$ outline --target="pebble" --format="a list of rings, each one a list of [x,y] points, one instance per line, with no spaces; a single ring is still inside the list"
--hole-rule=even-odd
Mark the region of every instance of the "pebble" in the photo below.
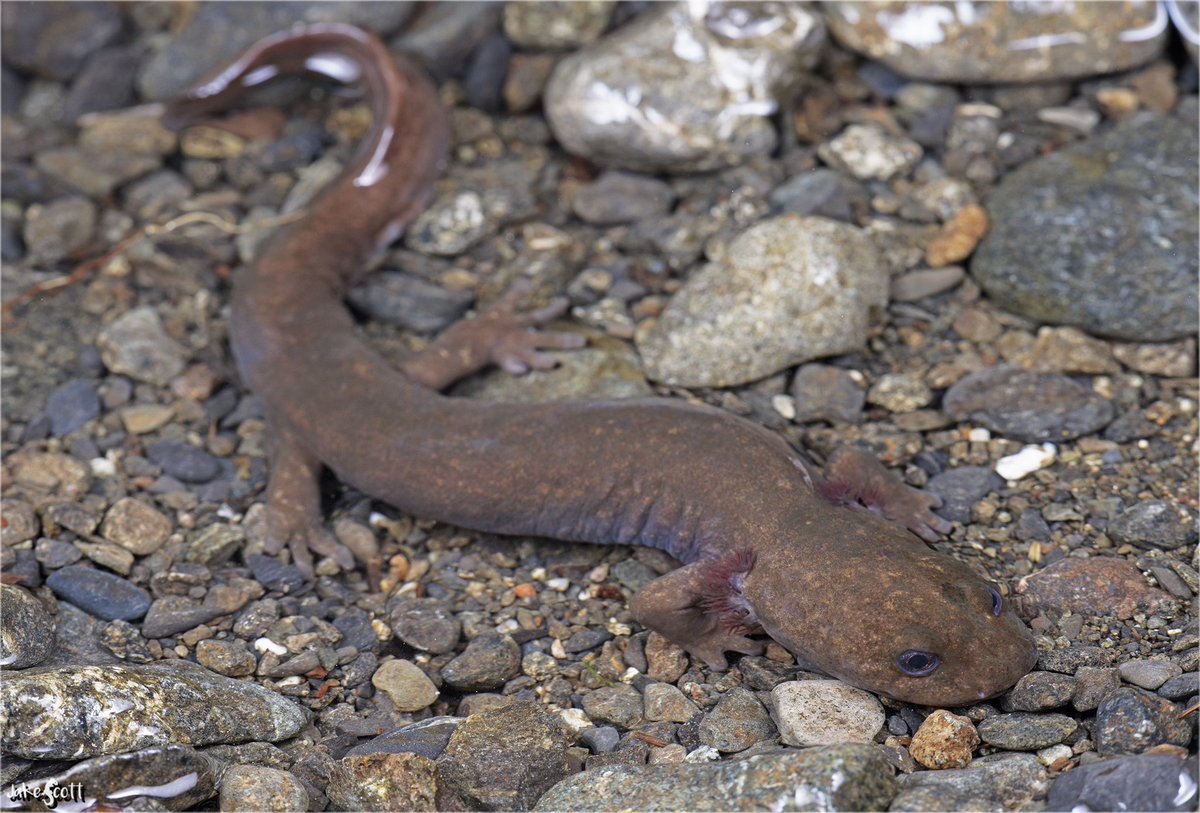
[[[1019,366],[1037,372],[1097,374],[1115,374],[1121,370],[1114,357],[1110,343],[1091,337],[1074,327],[1043,327],[1038,330],[1037,339],[1031,349],[1011,359]]]
[[[215,568],[222,565],[241,549],[246,538],[244,530],[238,526],[232,526],[221,523],[214,523],[203,530],[189,542],[185,558],[187,562],[200,564],[210,568]]]
[[[665,721],[684,723],[691,719],[699,710],[695,703],[684,695],[677,687],[669,683],[654,682],[647,685],[643,690],[644,710],[645,719],[652,722]]]
[[[532,219],[537,211],[533,193],[536,178],[529,166],[515,161],[502,159],[488,162],[486,166],[476,169],[456,171],[454,177],[457,182],[420,214],[406,232],[405,245],[419,253],[450,257],[457,256],[496,232],[506,224]]]
[[[1196,344],[1195,339],[1189,338],[1178,342],[1141,344],[1135,343],[1113,343],[1112,348],[1113,356],[1122,364],[1131,369],[1144,374],[1178,378],[1192,376],[1196,370]]]
[[[989,225],[986,211],[980,205],[971,203],[965,206],[952,216],[930,242],[926,251],[926,261],[931,268],[939,268],[964,261],[971,255],[980,241],[987,232]]]
[[[162,159],[159,155],[126,151],[129,147],[112,151],[101,151],[71,147],[64,147],[37,153],[35,160],[36,167],[52,179],[95,200],[103,200],[111,196],[124,184],[155,171],[161,167]]]
[[[570,775],[566,752],[572,738],[558,722],[555,715],[532,701],[515,701],[503,707],[468,717],[455,731],[438,763],[441,776],[455,787],[474,809],[507,810],[529,810],[551,786]]]
[[[22,237],[31,260],[51,266],[69,257],[90,244],[93,239],[96,225],[97,211],[94,203],[82,197],[72,196],[60,198],[48,204],[34,204],[27,209],[25,214]]]
[[[954,769],[964,768],[971,763],[974,750],[981,741],[970,718],[955,715],[939,708],[927,716],[912,738],[909,750],[913,759],[918,763],[933,770]]]
[[[64,568],[52,573],[45,582],[60,600],[70,602],[91,615],[107,621],[119,619],[129,621],[140,619],[146,614],[151,605],[151,599],[147,592],[124,578],[95,568],[78,565]]]
[[[127,432],[137,435],[153,432],[165,426],[175,415],[174,407],[154,404],[134,404],[120,409],[118,413]]]
[[[461,623],[449,607],[434,599],[404,599],[389,610],[389,622],[397,638],[412,647],[435,654],[451,652],[457,644],[461,633]]]
[[[104,364],[112,372],[160,386],[165,385],[183,370],[190,355],[187,351],[168,336],[156,311],[148,307],[142,307],[127,312],[101,331],[96,340]]]
[[[1161,696],[1173,700],[1180,700],[1200,694],[1200,673],[1194,672],[1188,672],[1171,677],[1158,688],[1157,693]]]
[[[1039,322],[1073,325],[1094,334],[1142,342],[1181,339],[1194,334],[1199,312],[1195,280],[1200,249],[1197,202],[1178,184],[1160,184],[1157,173],[1162,166],[1194,166],[1198,160],[1194,128],[1175,118],[1140,113],[1107,132],[1024,164],[1005,176],[988,201],[993,227],[976,252],[970,272],[996,304]],[[1034,228],[1048,218],[1062,226],[1050,231]]]
[[[1181,674],[1183,670],[1176,664],[1168,661],[1148,660],[1134,660],[1121,664],[1118,668],[1118,672],[1122,680],[1126,682],[1150,691],[1154,691],[1158,689],[1170,679]]]
[[[1045,809],[1052,811],[1102,810],[1123,811],[1192,811],[1197,807],[1197,771],[1193,760],[1164,755],[1140,755],[1107,759],[1080,766],[1059,776],[1050,790]]]
[[[885,713],[878,699],[868,693],[834,680],[807,680],[782,683],[771,689],[773,717],[778,727],[782,741],[789,745],[803,747],[858,742],[869,743],[884,725]]]
[[[1065,741],[1078,727],[1078,722],[1073,718],[1060,714],[1034,714],[1023,712],[989,716],[978,725],[977,730],[982,740],[988,744],[1001,749],[1017,751],[1035,751]]]
[[[1176,600],[1160,588],[1149,586],[1137,567],[1124,559],[1097,556],[1084,559],[1070,558],[1056,562],[1020,580],[1016,592],[1025,596],[1031,608],[1056,613],[1069,613],[1087,616],[1113,616],[1120,619],[1129,619],[1138,611],[1149,613],[1174,606]]]
[[[643,710],[644,704],[642,696],[633,687],[623,684],[615,684],[599,688],[583,696],[582,701],[582,709],[594,723],[615,725],[625,729],[639,729],[644,723]]]
[[[933,393],[925,383],[914,375],[899,373],[888,373],[879,377],[867,392],[866,402],[881,406],[893,413],[910,413],[929,405],[933,399]]]
[[[1070,702],[1076,693],[1076,679],[1070,676],[1051,672],[1035,671],[1023,676],[1009,692],[1006,699],[1007,704],[1013,711],[1030,712],[1044,711],[1061,707]]]
[[[68,455],[55,452],[19,451],[6,456],[14,483],[41,495],[77,499],[87,492],[92,482],[89,468],[82,462]]]
[[[672,683],[676,681],[684,674],[688,667],[688,658],[681,646],[652,631],[646,640],[645,653],[647,664],[646,674],[649,678],[666,683]]]
[[[532,4],[512,4],[505,7],[503,17],[503,29],[506,36],[518,47],[533,50],[567,50],[595,41],[609,25],[616,3],[612,0],[584,0],[584,2],[551,2]]]
[[[1017,481],[1034,472],[1047,467],[1057,459],[1057,448],[1054,444],[1046,442],[1036,446],[1032,445],[1023,447],[1019,452],[1001,458],[995,465],[995,471],[1003,478],[1008,481]],[[1029,516],[1037,516],[1031,512],[1025,512]]]
[[[943,409],[952,419],[977,423],[1000,435],[1027,443],[1068,440],[1099,431],[1114,418],[1113,404],[1092,390],[1065,376],[1029,372],[1012,366],[1002,365],[970,374],[952,386],[943,398]]]
[[[919,144],[905,137],[890,133],[878,126],[852,124],[836,137],[818,146],[818,155],[827,164],[860,180],[888,181],[896,177],[905,175],[922,159],[923,151]]]
[[[5,753],[36,759],[74,759],[186,742],[196,746],[254,740],[277,741],[293,736],[305,722],[305,712],[291,701],[259,685],[216,675],[196,664],[181,660],[170,660],[148,665],[67,666],[41,670],[36,674],[9,674],[0,687],[6,723],[2,735]]]
[[[925,771],[903,774],[899,777],[900,791],[894,799],[890,809],[904,811],[989,810],[1026,810],[1033,801],[1043,797],[1050,785],[1050,777],[1034,755],[1009,754],[999,757],[977,760],[969,768],[957,770]]]
[[[633,25],[624,27],[591,46],[564,58],[555,68],[544,94],[545,115],[558,141],[568,151],[601,166],[642,171],[698,172],[735,165],[750,157],[769,154],[776,146],[776,134],[769,118],[778,108],[780,97],[798,73],[814,64],[824,40],[824,27],[816,14],[801,6],[712,8],[706,15],[693,15],[685,5],[651,8]]]
[[[1159,501],[1141,502],[1120,514],[1111,521],[1108,528],[1108,535],[1119,543],[1132,545],[1140,548],[1170,550],[1195,543],[1197,539],[1197,520],[1190,512],[1182,511],[1177,504]]]
[[[173,596],[167,595],[154,600],[146,614],[142,626],[142,634],[148,639],[167,638],[204,624],[225,613],[221,608],[197,604],[194,599],[183,596]]]
[[[487,691],[501,687],[507,680],[519,674],[521,660],[520,649],[511,637],[491,634],[485,634],[471,640],[465,650],[442,668],[442,677],[448,685],[461,691]]]
[[[1103,756],[1126,753],[1141,753],[1154,746],[1166,743],[1186,747],[1195,733],[1195,719],[1181,717],[1181,708],[1171,701],[1136,688],[1125,687],[1116,690],[1107,695],[1097,709],[1093,738],[1098,753]]]
[[[246,563],[251,569],[254,579],[268,590],[283,593],[292,593],[304,586],[307,580],[302,572],[293,565],[285,565],[278,559],[272,556],[253,554],[246,557]]]
[[[593,754],[610,753],[616,749],[620,740],[620,734],[615,727],[607,725],[597,727],[593,726],[586,729],[580,734],[580,741],[590,749]]]
[[[612,225],[635,222],[649,218],[660,217],[668,213],[676,195],[669,185],[653,177],[615,170],[605,172],[594,182],[583,186],[577,191],[572,202],[573,211],[585,222],[596,225]]]
[[[342,635],[342,645],[351,646],[361,652],[378,650],[380,643],[375,633],[370,615],[361,609],[354,607],[349,607],[340,615],[333,619],[332,624]]]
[[[617,810],[812,810],[845,811],[886,809],[897,789],[890,763],[872,744],[845,744],[823,748],[781,752],[770,757],[709,763],[659,764],[644,766],[617,765],[577,773],[549,789],[533,809],[549,811],[562,810],[594,811]]]
[[[405,712],[415,712],[427,708],[437,700],[439,693],[436,687],[426,674],[415,664],[405,659],[395,659],[387,661],[381,665],[372,677],[372,685],[387,696],[398,711]]]
[[[221,468],[219,461],[207,452],[186,442],[172,441],[162,441],[146,447],[147,457],[162,468],[165,473],[185,483],[207,483],[220,474]]]
[[[376,810],[435,811],[439,809],[439,801],[451,804],[454,809],[463,809],[460,802],[450,802],[454,797],[439,774],[438,767],[432,760],[414,753],[375,753],[367,755],[348,755],[332,765],[325,790],[334,809],[343,810]]]
[[[828,26],[839,43],[883,63],[903,77],[958,84],[1023,83],[1082,78],[1137,67],[1162,52],[1167,32],[1156,20],[1156,10],[1149,6],[1131,6],[1117,10],[1087,4],[1049,7],[997,6],[976,2],[898,3],[878,2],[835,2],[823,8]]]
[[[413,753],[432,760],[437,759],[444,751],[452,736],[464,719],[458,717],[438,716],[407,725],[381,735],[358,745],[348,751],[346,756],[364,756],[375,753]]]
[[[35,666],[45,660],[55,648],[55,624],[44,603],[26,589],[17,585],[0,584],[3,611],[0,615],[0,665],[6,669],[17,670]]]
[[[692,273],[656,322],[640,326],[636,339],[649,378],[677,386],[729,386],[754,381],[813,358],[858,350],[864,336],[870,308],[885,304],[887,279],[879,273],[879,258],[873,246],[859,229],[832,220],[785,215],[760,221],[731,241],[723,258]]]
[[[4,547],[14,547],[23,542],[33,539],[38,536],[40,529],[40,521],[33,507],[24,501],[5,497],[0,505],[0,513],[3,517],[2,536]]]
[[[960,466],[939,473],[933,476],[926,485],[926,491],[942,499],[942,504],[937,511],[939,515],[952,522],[969,523],[971,519],[971,507],[991,492],[1000,490],[1004,484],[1003,480],[990,470],[980,466]]]
[[[310,798],[302,782],[291,772],[257,765],[231,765],[225,771],[221,781],[219,796],[219,806],[222,811],[271,811],[275,813],[301,813],[310,809]]]
[[[461,318],[473,301],[471,292],[450,290],[434,284],[412,274],[392,271],[382,271],[368,276],[363,282],[351,289],[348,298],[352,305],[375,321],[420,333],[432,333],[442,330]]]
[[[945,292],[959,285],[966,275],[962,266],[946,266],[943,267],[911,271],[893,279],[891,283],[891,300],[898,302],[913,302]]]
[[[170,518],[146,503],[131,497],[123,497],[114,504],[105,515],[100,531],[104,538],[139,556],[149,555],[159,549],[165,542],[173,530],[173,524]]]
[[[65,121],[76,121],[82,115],[103,110],[111,110],[132,107],[137,101],[133,86],[133,79],[142,57],[140,48],[118,46],[101,49],[91,54],[71,86],[64,104],[63,117]]]
[[[230,677],[245,677],[253,674],[258,664],[254,654],[248,650],[243,640],[215,640],[211,639],[198,642],[195,651],[197,663],[218,674]]]
[[[15,6],[3,14],[3,45],[6,63],[42,77],[65,83],[76,77],[89,56],[112,42],[120,35],[123,25],[122,13],[117,8],[101,2],[65,6],[45,5]]]
[[[700,742],[723,753],[737,753],[776,736],[777,732],[770,715],[752,691],[741,687],[737,687],[724,694],[713,709],[704,716],[699,728]]]

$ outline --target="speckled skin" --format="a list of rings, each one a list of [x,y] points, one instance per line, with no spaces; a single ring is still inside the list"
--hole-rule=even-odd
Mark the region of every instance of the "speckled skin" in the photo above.
[[[578,337],[534,329],[560,312],[562,305],[523,315],[520,286],[491,309],[450,329],[426,352],[394,368],[359,339],[341,297],[375,249],[394,238],[427,201],[431,183],[444,163],[449,137],[444,112],[434,89],[416,70],[398,67],[375,37],[344,25],[307,26],[267,39],[169,106],[169,117],[184,120],[228,105],[266,65],[291,73],[328,63],[310,57],[335,54],[358,71],[374,103],[375,124],[356,157],[298,221],[279,229],[235,280],[230,340],[243,377],[264,401],[275,441],[267,503],[273,549],[289,546],[300,566],[311,572],[311,549],[353,567],[353,558],[323,530],[316,479],[326,465],[343,481],[406,512],[484,531],[660,548],[686,564],[649,585],[630,601],[636,617],[719,669],[726,665],[724,651],[757,652],[762,645],[745,636],[763,629],[806,665],[861,687],[919,704],[961,706],[1000,693],[1033,666],[1031,635],[1009,609],[994,615],[989,586],[965,565],[926,546],[913,532],[932,540],[950,525],[929,510],[937,502],[908,488],[865,453],[845,449],[818,479],[784,440],[760,427],[716,409],[665,399],[578,402],[532,405],[487,403],[442,396],[438,391],[493,362],[515,373],[554,363],[538,349],[578,347]],[[942,664],[926,677],[909,677],[897,665],[897,655],[912,648],[938,655]]]

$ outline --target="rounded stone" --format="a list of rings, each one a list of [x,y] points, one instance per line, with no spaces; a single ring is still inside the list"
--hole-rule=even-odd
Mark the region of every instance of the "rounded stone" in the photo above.
[[[0,605],[4,606],[0,617],[0,665],[7,669],[21,669],[37,665],[46,659],[55,647],[55,624],[44,604],[25,588],[16,585],[0,584]]]
[[[402,659],[386,661],[376,671],[372,679],[372,685],[388,697],[398,712],[415,712],[429,707],[437,698],[439,693],[435,685],[420,668],[410,661]]]

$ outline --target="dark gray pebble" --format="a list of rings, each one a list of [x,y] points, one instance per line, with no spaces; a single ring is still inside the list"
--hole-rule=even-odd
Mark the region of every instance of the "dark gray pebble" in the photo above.
[[[1103,650],[1098,647],[1090,646],[1078,646],[1054,651],[1039,653],[1037,665],[1038,669],[1066,674],[1073,674],[1082,666],[1108,666],[1111,657]]]
[[[246,557],[246,563],[250,567],[255,579],[268,590],[284,593],[294,592],[304,586],[306,580],[302,572],[293,565],[284,564],[274,557],[255,554]]]
[[[1052,672],[1034,671],[1022,677],[1009,693],[1007,697],[1007,704],[1012,710],[1028,712],[1043,711],[1061,707],[1071,701],[1076,689],[1076,682],[1073,677]]]
[[[107,621],[119,619],[130,621],[142,618],[151,606],[151,599],[147,592],[121,577],[106,571],[80,565],[64,568],[51,574],[46,583],[59,599],[72,603],[89,614]]]
[[[1120,687],[1121,683],[1117,670],[1110,667],[1102,667],[1080,666],[1075,673],[1076,687],[1072,700],[1072,704],[1076,711],[1091,711],[1097,708],[1104,698]]]
[[[362,283],[351,290],[348,299],[354,307],[374,320],[397,326],[403,329],[425,333],[438,331],[458,320],[472,303],[475,296],[468,291],[454,291],[434,284],[414,275],[401,272],[387,271],[371,275]]]
[[[602,629],[588,628],[574,633],[564,642],[563,647],[566,652],[571,653],[583,652],[594,648],[611,639],[613,635]]]
[[[349,750],[345,756],[364,756],[374,753],[414,753],[429,759],[437,759],[443,752],[451,737],[464,719],[457,717],[439,716],[404,726],[357,745]]]
[[[963,466],[945,471],[932,477],[926,486],[926,490],[942,499],[942,505],[936,512],[951,522],[969,523],[971,519],[970,510],[972,506],[990,492],[998,490],[1004,485],[1003,479],[989,468],[977,466]]]
[[[404,599],[389,607],[389,620],[396,637],[410,646],[435,654],[451,652],[457,644],[461,633],[461,623],[450,608],[436,599]]]
[[[604,725],[585,729],[580,735],[581,742],[591,750],[593,754],[609,753],[615,749],[620,739],[620,734],[614,726]]]
[[[74,379],[54,389],[47,400],[46,414],[50,421],[51,434],[56,437],[61,437],[75,431],[98,416],[100,411],[100,401],[94,385],[90,382],[82,379]]]
[[[132,80],[142,59],[141,50],[135,47],[120,46],[102,49],[91,55],[72,84],[64,104],[63,116],[66,121],[73,121],[85,113],[129,107],[137,102]]]
[[[807,364],[800,367],[793,378],[789,391],[794,398],[796,414],[794,420],[798,423],[806,423],[814,421],[824,421],[832,423],[856,423],[865,404],[865,391],[844,369],[822,364]]]
[[[1127,753],[1140,753],[1156,745],[1165,743],[1186,746],[1191,739],[1195,723],[1194,716],[1181,718],[1182,709],[1170,701],[1139,689],[1125,687],[1110,693],[1100,704],[1097,710],[1093,734],[1097,752],[1103,755]]]
[[[1097,432],[1113,419],[1114,405],[1091,389],[1066,376],[1054,374],[1029,372],[1013,366],[1002,365],[968,375],[950,388],[943,401],[943,410],[955,420],[976,422],[996,433],[1023,442],[1061,441]]]
[[[443,667],[442,676],[447,684],[462,691],[487,691],[499,688],[519,672],[521,659],[519,647],[510,637],[487,634],[473,639],[463,652]]]
[[[645,219],[656,218],[668,213],[675,196],[669,185],[653,177],[622,171],[606,171],[594,182],[580,188],[572,204],[575,213],[585,222],[596,225],[609,225],[636,222]]]
[[[1174,549],[1195,542],[1197,538],[1196,519],[1189,513],[1182,517],[1179,506],[1167,502],[1154,501],[1139,503],[1116,517],[1109,523],[1108,534],[1118,542],[1144,548]]]
[[[1167,755],[1138,755],[1108,759],[1080,766],[1069,772],[1060,775],[1051,788],[1045,808],[1051,811],[1173,811],[1195,810],[1197,806],[1197,773],[1194,760]]]
[[[55,627],[54,622],[42,601],[24,588],[16,585],[0,584],[3,611],[0,615],[0,663],[7,669],[21,669],[36,665],[44,661],[54,648],[55,640]]]
[[[1035,714],[1016,712],[1009,714],[1001,714],[988,717],[977,726],[977,731],[983,741],[998,748],[1017,751],[1035,751],[1064,741],[1078,728],[1078,722],[1072,718],[1061,714]]]
[[[223,614],[222,609],[195,604],[194,600],[181,596],[165,596],[155,600],[147,612],[141,628],[143,636],[148,639],[166,638],[194,628]]]
[[[205,483],[217,477],[221,469],[219,461],[204,450],[187,443],[175,441],[164,441],[148,446],[147,453],[148,458],[161,467],[165,473],[186,483]]]
[[[76,76],[87,58],[118,37],[123,25],[122,14],[116,5],[102,2],[78,3],[25,3],[3,4],[3,47],[6,63],[34,74],[65,83]]]
[[[1181,700],[1200,693],[1200,673],[1190,672],[1170,678],[1157,689],[1157,693],[1161,696],[1173,700]]]
[[[377,650],[379,643],[372,626],[370,617],[365,611],[352,607],[333,620],[333,626],[341,632],[343,637],[341,644],[352,646],[361,652]]]

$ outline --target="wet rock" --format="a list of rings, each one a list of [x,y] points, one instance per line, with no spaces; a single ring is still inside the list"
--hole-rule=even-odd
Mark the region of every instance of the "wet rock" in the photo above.
[[[1117,542],[1143,548],[1175,549],[1195,542],[1197,538],[1196,518],[1173,503],[1154,501],[1139,503],[1116,517],[1109,524],[1108,533]]]
[[[438,763],[441,776],[469,803],[493,810],[527,810],[553,785],[570,774],[566,751],[572,740],[554,715],[532,701],[515,701],[504,707],[468,717],[455,731]]]
[[[976,422],[996,433],[1012,439],[1030,443],[1071,439],[1098,431],[1112,420],[1114,412],[1113,404],[1088,388],[1065,376],[1033,373],[1010,366],[1003,365],[969,374],[950,388],[943,399],[943,410],[955,420]]]
[[[1195,672],[1190,672],[1171,677],[1158,688],[1157,693],[1161,696],[1173,700],[1180,700],[1200,694],[1200,675]]]
[[[167,595],[157,599],[151,605],[142,624],[142,634],[149,639],[170,637],[204,624],[225,613],[221,608],[200,605],[188,597]]]
[[[253,674],[258,664],[254,654],[247,649],[245,642],[238,640],[204,640],[196,644],[196,660],[203,666],[218,674],[231,677],[245,677]]]
[[[405,712],[419,711],[431,705],[438,697],[438,690],[426,674],[412,662],[404,659],[395,659],[382,664],[372,678],[372,685],[387,696],[398,711]]]
[[[83,800],[90,800],[98,808],[133,810],[189,810],[212,798],[216,793],[221,767],[217,761],[185,745],[170,745],[161,747],[150,747],[130,753],[98,756],[73,765],[66,772],[38,780],[37,785],[48,790],[53,784],[60,793],[76,782],[83,790]]]
[[[100,332],[96,342],[105,366],[113,372],[161,386],[165,385],[183,370],[189,356],[188,352],[167,335],[156,311],[147,306],[129,311]]]
[[[667,683],[654,682],[646,686],[643,691],[645,719],[649,721],[666,721],[682,723],[691,719],[699,710],[694,702],[688,698],[674,685]]]
[[[39,152],[35,158],[35,164],[39,170],[68,187],[74,189],[95,200],[102,200],[110,196],[121,186],[158,169],[162,166],[162,159],[158,155],[125,151],[101,151],[70,146]]]
[[[806,423],[819,420],[834,423],[858,423],[865,401],[865,393],[848,371],[832,366],[814,363],[802,365],[796,372],[789,389],[795,404],[795,423]]]
[[[414,275],[401,272],[382,272],[371,275],[362,283],[351,290],[348,299],[353,306],[373,319],[408,330],[425,333],[440,331],[460,318],[473,301],[473,294],[465,291],[453,291],[426,281]]]
[[[982,721],[976,729],[984,742],[998,748],[1017,751],[1034,751],[1062,742],[1076,730],[1079,722],[1062,714],[1034,714],[1018,712],[991,716]]]
[[[771,692],[774,718],[784,743],[795,746],[832,745],[854,742],[869,743],[884,725],[885,715],[882,705],[874,696],[835,680],[808,680],[783,683],[774,687]]]
[[[550,126],[565,149],[604,166],[644,171],[703,171],[737,164],[749,156],[770,154],[776,144],[775,130],[767,117],[778,108],[778,99],[799,72],[813,64],[825,35],[819,19],[802,6],[713,6],[700,16],[692,7],[672,5],[648,10],[636,23],[559,62],[546,89],[544,102]]]
[[[1149,586],[1139,570],[1131,563],[1123,559],[1103,557],[1093,557],[1085,559],[1070,558],[1059,561],[1023,579],[1018,583],[1017,592],[1026,596],[1034,612],[1039,609],[1057,613],[1067,612],[1087,616],[1112,616],[1126,620],[1139,611],[1151,613],[1174,605],[1175,599],[1161,589]]]
[[[768,197],[776,214],[814,215],[854,223],[854,212],[866,207],[866,194],[862,188],[843,174],[832,169],[818,168],[794,176],[773,190]]]
[[[1035,712],[1058,708],[1069,703],[1076,692],[1076,680],[1070,676],[1050,672],[1034,671],[1021,678],[1008,694],[1007,699],[1008,706],[1015,711]]]
[[[40,530],[40,524],[36,511],[27,503],[21,500],[6,498],[0,504],[0,513],[3,517],[2,532],[1,538],[5,547],[12,547],[36,537]]]
[[[1160,183],[1157,176],[1163,167],[1191,167],[1197,163],[1196,129],[1176,118],[1142,114],[1121,123],[1115,129],[1026,164],[1006,176],[988,200],[993,227],[977,251],[970,267],[974,277],[997,305],[1044,323],[1073,325],[1095,334],[1138,341],[1161,341],[1184,338],[1194,333],[1198,317],[1198,213],[1196,200],[1185,193],[1185,185]],[[1049,218],[1062,227],[1050,232],[1033,228]]]
[[[1044,327],[1038,330],[1036,342],[1030,350],[1013,359],[1018,365],[1036,372],[1097,374],[1111,374],[1119,372],[1120,368],[1113,356],[1109,343],[1089,336],[1076,328],[1068,327]]]
[[[1121,664],[1118,668],[1118,672],[1122,680],[1126,682],[1150,691],[1155,691],[1170,679],[1181,674],[1182,670],[1178,665],[1168,661],[1150,660],[1134,660]]]
[[[134,47],[110,47],[92,53],[72,85],[64,103],[63,118],[67,121],[74,121],[84,114],[104,110],[111,110],[132,107],[137,101],[133,86],[133,78],[142,58],[140,50]]]
[[[92,482],[90,471],[84,463],[66,454],[52,452],[20,451],[6,456],[14,481],[18,486],[40,495],[76,499],[87,492]]]
[[[892,802],[891,809],[901,811],[988,810],[1023,810],[1033,800],[1043,796],[1050,785],[1050,777],[1034,756],[1021,754],[976,761],[970,768],[959,770],[929,771],[904,774],[899,777],[900,791]]]
[[[435,811],[441,809],[438,804],[439,798],[445,798],[446,792],[438,774],[437,765],[431,760],[413,753],[377,753],[369,755],[348,756],[335,764],[330,776],[327,791],[332,807],[339,810],[382,810]],[[463,809],[456,806],[443,809]]]
[[[166,541],[173,529],[173,524],[168,517],[150,505],[130,497],[126,497],[117,501],[108,511],[101,526],[101,536],[139,556],[148,555],[158,549]]]
[[[593,722],[601,725],[608,723],[627,729],[640,728],[644,721],[642,714],[644,705],[642,697],[633,687],[623,684],[616,684],[597,689],[583,696],[582,703],[583,710]]]
[[[825,163],[860,180],[875,180],[886,181],[898,176],[906,175],[920,160],[923,154],[922,147],[910,139],[887,132],[883,128],[867,125],[856,124],[848,127],[837,137],[819,146],[818,154]]]
[[[769,714],[753,692],[740,686],[727,692],[704,718],[700,725],[699,732],[701,742],[723,753],[737,753],[774,736],[777,732]]]
[[[1099,704],[1106,696],[1120,687],[1121,683],[1117,670],[1112,668],[1102,667],[1080,666],[1075,674],[1076,687],[1072,699],[1072,704],[1076,711],[1091,711],[1097,708]]]
[[[1166,743],[1185,747],[1193,737],[1194,719],[1181,717],[1181,708],[1170,701],[1139,689],[1125,687],[1117,690],[1106,696],[1097,709],[1093,735],[1097,752],[1104,756],[1125,753],[1141,753],[1154,746]]]
[[[147,447],[147,455],[151,460],[162,468],[165,473],[186,483],[205,483],[215,478],[221,471],[220,463],[213,456],[201,449],[186,442],[170,441],[163,441]]]
[[[0,583],[0,594],[3,611],[0,615],[0,665],[6,669],[22,669],[37,665],[46,659],[53,650],[55,641],[55,627],[54,622],[43,602],[23,587]]]
[[[977,466],[961,466],[934,475],[927,484],[926,490],[940,498],[943,504],[937,509],[937,513],[950,521],[966,524],[971,521],[971,507],[990,492],[1000,490],[1005,482],[989,468]]]
[[[1060,776],[1051,788],[1046,803],[1046,809],[1051,811],[1108,810],[1181,811],[1196,809],[1197,772],[1193,761],[1166,755],[1140,755],[1102,760],[1084,765]]]
[[[497,232],[505,225],[532,218],[538,209],[532,190],[536,179],[530,167],[518,161],[501,159],[489,162],[481,168],[453,169],[445,192],[417,217],[406,232],[405,245],[419,253],[449,257],[458,255]]]
[[[307,580],[302,572],[293,565],[285,565],[274,557],[254,554],[246,557],[246,563],[251,569],[255,580],[268,590],[284,593],[294,592],[303,586]]]
[[[519,673],[521,656],[519,648],[511,637],[488,634],[480,636],[469,642],[465,650],[442,668],[442,676],[447,684],[462,691],[486,691],[500,687],[509,679]]]
[[[26,210],[22,235],[26,249],[32,260],[49,265],[60,262],[91,243],[94,237],[97,213],[95,205],[85,198],[72,196],[58,199],[48,204],[34,204]]]
[[[648,176],[618,171],[609,171],[604,173],[594,182],[579,188],[572,203],[573,210],[585,222],[597,225],[608,225],[637,222],[644,219],[662,216],[668,213],[675,196],[670,186],[662,181]]]
[[[925,767],[936,770],[964,768],[971,763],[973,752],[981,741],[970,719],[940,709],[934,711],[924,720],[912,739],[909,750],[914,760]]]
[[[74,78],[89,56],[115,39],[123,28],[122,15],[117,6],[104,2],[80,2],[67,4],[25,3],[5,4],[3,11],[3,47],[7,64],[58,82],[66,82]]]
[[[219,797],[220,810],[243,811],[258,810],[276,813],[301,813],[310,809],[310,800],[307,790],[297,777],[287,771],[258,765],[232,765],[225,772],[221,781]]]
[[[1126,366],[1141,373],[1171,377],[1186,377],[1196,374],[1196,344],[1194,339],[1189,338],[1179,342],[1139,344],[1133,343],[1114,343],[1113,354],[1116,359]]]
[[[367,742],[359,744],[347,752],[347,756],[360,756],[375,753],[414,753],[432,760],[437,758],[442,754],[454,732],[463,721],[463,718],[439,716],[408,725],[379,736]]]
[[[245,533],[241,527],[227,525],[223,523],[216,523],[207,527],[197,536],[189,542],[185,560],[190,563],[196,563],[212,568],[218,567],[230,559],[242,546],[245,540]]]
[[[63,568],[51,574],[46,583],[59,599],[71,603],[90,614],[107,621],[119,619],[131,621],[143,618],[152,603],[149,594],[124,578],[105,571],[80,565]]]
[[[505,7],[503,18],[504,34],[517,46],[532,50],[568,50],[595,41],[607,28],[616,4],[613,0],[586,0],[582,2],[549,2],[533,4],[510,4]]]
[[[9,675],[0,687],[4,713],[3,746],[6,753],[40,759],[73,759],[181,743],[200,745],[258,740],[275,741],[294,735],[305,722],[305,713],[299,706],[258,685],[222,677],[188,661],[174,660],[143,666],[61,667]]]
[[[844,46],[880,61],[903,76],[949,83],[1022,83],[1086,77],[1135,67],[1154,58],[1164,47],[1166,30],[1155,21],[1155,8],[1133,5],[1118,12],[1084,4],[1055,7],[998,6],[990,3],[836,2],[823,7],[832,35]],[[1053,47],[1030,47],[1030,42],[1053,41]]]
[[[812,358],[857,350],[865,333],[869,309],[885,304],[886,280],[879,272],[879,259],[873,245],[856,228],[827,219],[781,216],[759,222],[732,240],[722,261],[706,265],[691,275],[656,323],[641,326],[636,339],[650,379],[681,386],[729,386],[756,380]]]
[[[910,413],[928,405],[933,399],[933,394],[927,385],[915,375],[901,373],[888,373],[879,377],[867,392],[867,402],[880,406],[893,413]]]
[[[746,810],[753,809],[850,811],[885,809],[895,794],[897,785],[889,762],[873,745],[846,744],[798,752],[792,751],[740,760],[701,764],[633,766],[612,766],[577,774],[551,788],[538,802],[536,810],[562,810],[599,811],[620,809],[637,810]]]

